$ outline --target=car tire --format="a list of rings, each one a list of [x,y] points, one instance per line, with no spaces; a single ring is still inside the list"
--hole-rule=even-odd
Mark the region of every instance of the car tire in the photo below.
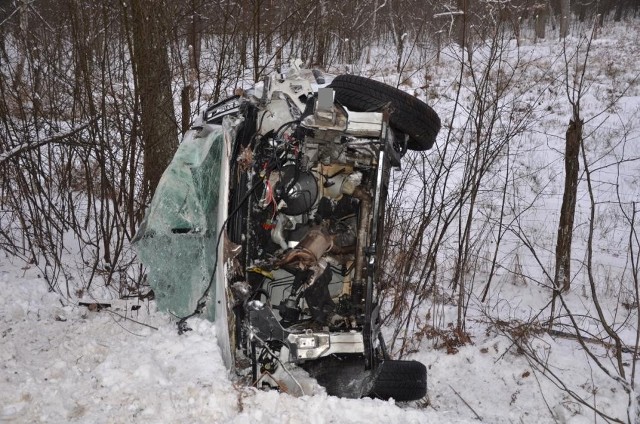
[[[341,104],[352,110],[361,112],[382,110],[387,105],[391,106],[390,126],[409,136],[407,149],[417,151],[423,151],[431,148],[441,127],[441,122],[439,116],[429,105],[401,90],[386,84],[364,77],[352,75],[338,75],[329,86],[335,90],[335,98]]]
[[[397,401],[407,401],[418,400],[424,397],[427,391],[427,374],[425,365],[416,361],[392,360],[386,360],[381,363],[376,370],[374,380],[373,387],[369,393],[369,396],[387,400],[393,398]]]

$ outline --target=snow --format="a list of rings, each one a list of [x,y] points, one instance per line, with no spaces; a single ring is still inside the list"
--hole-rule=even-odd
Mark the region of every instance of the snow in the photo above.
[[[549,404],[560,422],[574,423],[591,422],[588,412],[568,399],[543,378],[537,377],[523,355],[518,355],[507,338],[490,333],[461,348],[456,355],[445,354],[442,350],[424,349],[411,357],[428,365],[429,400],[405,404],[371,399],[343,399],[326,395],[319,386],[317,395],[298,397],[272,391],[261,391],[240,385],[232,379],[222,360],[213,323],[196,318],[189,323],[194,330],[178,337],[173,318],[144,303],[138,311],[130,311],[137,302],[114,302],[112,307],[97,312],[71,303],[50,291],[33,268],[4,260],[0,265],[0,421],[12,423],[126,423],[134,422],[155,423],[175,422],[286,423],[418,423],[431,422],[464,423],[476,422],[475,412],[486,422],[499,423],[521,422],[536,423],[555,422],[545,404]],[[541,352],[554,355],[549,359],[555,370],[589,388],[598,388],[598,406],[617,404],[624,411],[625,394],[613,390],[603,377],[586,367],[588,362],[575,343],[542,335],[534,342]],[[126,320],[121,317],[126,316],[149,326]]]
[[[60,423],[75,422],[98,423],[156,423],[179,422],[206,423],[228,422],[237,423],[321,423],[396,422],[419,423],[438,419],[456,423],[471,422],[453,411],[439,412],[372,399],[357,400],[336,398],[323,393],[312,396],[297,397],[273,391],[267,392],[242,386],[232,380],[224,365],[216,339],[215,324],[195,318],[189,325],[194,329],[181,337],[177,335],[175,320],[145,303],[140,310],[132,312],[130,307],[138,303],[115,303],[116,307],[97,311],[73,304],[56,294],[48,292],[44,281],[37,277],[35,269],[12,263],[3,258],[0,269],[0,422],[23,423]],[[120,317],[125,316],[153,327],[157,330]]]

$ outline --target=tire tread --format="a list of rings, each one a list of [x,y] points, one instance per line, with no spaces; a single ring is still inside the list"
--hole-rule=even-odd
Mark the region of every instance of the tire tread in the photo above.
[[[431,148],[441,127],[441,122],[439,116],[429,105],[401,90],[383,83],[364,77],[353,75],[338,75],[330,85],[336,91],[336,100],[347,107],[355,111],[379,111],[387,105],[391,106],[390,125],[396,129],[408,135],[410,139],[407,147],[411,150],[427,150]]]
[[[386,399],[393,398],[397,401],[408,401],[421,399],[426,395],[427,389],[427,376],[426,367],[421,362],[413,361],[389,360],[380,364],[370,396]]]

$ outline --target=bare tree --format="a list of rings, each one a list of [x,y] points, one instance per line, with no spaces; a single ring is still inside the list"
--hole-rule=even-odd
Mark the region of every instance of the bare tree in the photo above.
[[[564,160],[565,164],[565,182],[557,234],[557,240],[555,257],[556,261],[554,279],[555,290],[569,291],[571,283],[571,251],[579,175],[579,154],[583,139],[582,129],[583,123],[580,112],[580,100],[583,95],[586,69],[592,40],[588,39],[583,62],[578,66],[579,55],[575,55],[576,64],[569,58],[566,47],[564,51],[565,63],[565,85],[567,97],[571,106],[572,116],[566,134],[566,140]],[[573,78],[569,77],[571,67],[582,70],[581,74],[574,74]],[[552,315],[555,305],[555,301],[552,305]]]

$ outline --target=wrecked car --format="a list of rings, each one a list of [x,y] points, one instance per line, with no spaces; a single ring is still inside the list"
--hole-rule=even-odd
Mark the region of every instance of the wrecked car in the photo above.
[[[228,366],[251,385],[305,394],[290,369],[303,369],[332,395],[355,398],[369,396],[402,401],[418,399],[426,394],[426,368],[419,362],[390,359],[380,329],[380,243],[384,229],[384,211],[391,169],[399,166],[406,151],[430,149],[441,126],[437,113],[425,103],[391,86],[360,76],[340,75],[327,82],[321,72],[304,70],[294,61],[286,76],[275,72],[250,90],[207,108],[186,136],[160,183],[135,241],[143,262],[149,267],[149,278],[159,306],[177,315],[179,332],[188,331],[187,318],[200,314],[218,323],[218,339]]]

